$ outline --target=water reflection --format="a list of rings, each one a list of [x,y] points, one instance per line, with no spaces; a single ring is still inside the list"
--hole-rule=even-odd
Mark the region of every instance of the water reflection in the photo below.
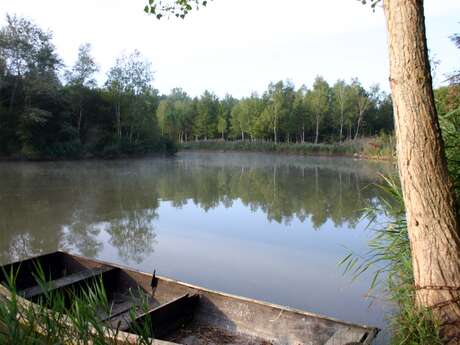
[[[37,254],[62,249],[131,266],[149,272],[156,268],[161,274],[213,289],[290,306],[355,322],[384,326],[383,313],[380,309],[368,309],[369,302],[365,300],[372,277],[364,275],[362,281],[351,284],[350,277],[343,276],[337,265],[350,248],[359,254],[366,252],[369,235],[365,230],[368,221],[364,209],[369,204],[378,205],[381,190],[373,185],[380,173],[389,174],[394,172],[391,165],[337,158],[313,158],[264,154],[210,153],[189,153],[172,158],[159,158],[128,160],[44,163],[0,163],[0,264]]]
[[[288,225],[295,219],[301,222],[309,221],[315,230],[320,230],[328,220],[338,227],[354,228],[363,215],[363,209],[370,203],[377,203],[380,190],[372,185],[379,171],[392,171],[391,166],[344,159],[307,158],[249,154],[196,154],[190,153],[170,159],[45,163],[0,163],[0,261],[5,262],[57,249],[73,250],[90,257],[97,257],[106,243],[116,248],[119,256],[126,261],[139,263],[154,250],[156,244],[155,221],[159,218],[158,209],[161,202],[170,201],[173,207],[179,209],[191,203],[206,211],[220,207],[231,208],[237,200],[253,212],[263,212],[268,221]]]

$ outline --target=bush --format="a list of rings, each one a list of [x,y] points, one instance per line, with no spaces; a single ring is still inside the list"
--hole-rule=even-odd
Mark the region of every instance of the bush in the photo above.
[[[179,148],[183,150],[205,150],[228,151],[242,151],[265,152],[306,155],[328,155],[333,156],[337,155],[344,156],[363,156],[368,158],[389,159],[393,157],[393,141],[391,136],[382,135],[376,138],[353,140],[342,143],[330,144],[322,143],[318,144],[308,143],[277,143],[266,141],[229,141],[217,140],[195,141],[180,144]]]

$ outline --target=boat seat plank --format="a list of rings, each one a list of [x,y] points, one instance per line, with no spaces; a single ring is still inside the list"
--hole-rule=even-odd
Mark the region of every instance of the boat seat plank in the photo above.
[[[134,330],[133,326],[146,322],[150,322],[152,334],[155,338],[163,337],[185,324],[191,321],[193,318],[195,310],[199,302],[200,296],[197,294],[186,294],[172,301],[162,305],[136,319],[135,324],[131,325],[128,331]]]
[[[344,345],[362,344],[361,339],[366,338],[367,332],[353,328],[349,327],[350,328],[343,328],[335,332],[333,336],[329,339],[325,345],[341,345],[346,344]]]
[[[89,269],[73,274],[48,282],[46,288],[51,291],[67,287],[77,283],[80,283],[115,270],[118,268],[107,266],[102,266],[93,269]],[[21,296],[27,299],[32,299],[38,296],[43,294],[45,292],[41,286],[37,285],[32,287],[21,290],[19,293]]]
[[[130,299],[120,303],[114,304],[112,306],[109,312],[110,313],[105,312],[101,312],[99,316],[98,317],[100,321],[104,321],[104,322],[126,313],[130,312],[133,308],[140,308],[139,301],[134,299]],[[158,305],[156,302],[155,307]]]
[[[150,322],[150,326],[153,334],[156,338],[160,337],[172,331],[184,323],[190,321],[193,317],[194,310],[199,300],[199,295],[194,294],[194,295],[185,294],[179,297],[159,306],[155,306],[146,312],[141,310],[135,317],[133,321],[129,312],[120,315],[110,319],[108,323],[111,327],[119,330],[120,331],[131,331],[137,327],[142,327],[143,322]]]

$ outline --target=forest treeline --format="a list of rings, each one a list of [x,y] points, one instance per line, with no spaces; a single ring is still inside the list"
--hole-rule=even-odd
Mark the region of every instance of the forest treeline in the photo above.
[[[153,86],[152,64],[137,51],[119,56],[108,72],[102,87],[95,80],[99,69],[88,43],[81,45],[74,65],[65,67],[53,44],[53,35],[25,18],[7,15],[5,24],[0,30],[0,156],[7,157],[60,159],[99,156],[104,157],[153,152],[176,152],[176,142],[202,141],[211,139],[265,141],[275,143],[338,143],[354,141],[360,137],[393,132],[392,98],[376,85],[366,89],[357,78],[350,81],[339,80],[332,85],[319,75],[310,89],[305,86],[297,88],[289,81],[271,82],[265,92],[240,99],[228,95],[220,99],[210,91],[206,91],[199,97],[192,97],[180,88],[173,89],[169,95],[161,95]],[[442,97],[442,108],[448,107],[448,90],[436,90]]]
[[[153,75],[151,64],[138,51],[120,56],[108,72],[102,86],[97,85],[96,76],[99,70],[88,43],[80,46],[75,63],[67,68],[53,46],[53,35],[25,18],[7,15],[5,24],[0,31],[0,155],[33,158],[66,158],[92,156],[109,156],[156,151],[174,151],[174,142],[220,138],[231,139],[262,139],[276,142],[335,141],[392,130],[391,99],[376,87],[366,90],[357,79],[348,84],[340,80],[331,86],[321,77],[317,78],[311,90],[303,86],[297,89],[288,80],[270,84],[267,91],[261,97],[256,94],[239,100],[229,95],[221,99],[208,90],[199,97],[190,97],[182,89],[173,89],[170,95],[161,96],[152,85]]]
[[[322,77],[318,76],[310,89],[303,85],[297,89],[290,80],[270,83],[267,90],[261,95],[254,93],[249,97],[236,99],[228,95],[221,100],[208,90],[199,98],[191,98],[181,89],[173,89],[171,93],[160,101],[157,111],[158,122],[163,134],[180,142],[215,139],[262,140],[277,142],[312,142],[316,144],[320,142],[340,142],[346,139],[356,139],[361,136],[373,136],[383,131],[388,133],[393,130],[392,105],[390,96],[380,90],[377,84],[369,89],[364,88],[358,79],[353,79],[350,83],[340,80],[331,85]]]
[[[159,101],[158,91],[152,87],[153,74],[151,65],[138,51],[120,56],[108,73],[103,87],[98,87],[95,77],[98,71],[98,67],[87,44],[80,46],[75,64],[69,68],[65,68],[52,42],[53,36],[30,21],[21,17],[6,15],[6,24],[0,30],[0,156],[14,156],[30,158],[72,158],[88,156],[116,156],[122,154],[130,154],[152,152],[175,152],[175,147],[172,141],[160,135],[156,119],[154,115]]]

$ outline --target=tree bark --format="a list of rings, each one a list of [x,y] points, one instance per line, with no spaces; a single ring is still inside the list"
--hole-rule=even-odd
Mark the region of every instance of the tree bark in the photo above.
[[[316,144],[318,143],[319,133],[319,116],[316,116],[316,128],[315,143]]]
[[[356,131],[355,133],[354,140],[356,140],[358,138],[360,126],[362,119],[363,114],[360,112],[357,123]]]
[[[343,105],[341,108],[341,115],[340,130],[339,141],[340,145],[342,143],[343,133],[344,116],[344,114]]]
[[[442,330],[448,344],[460,344],[460,249],[459,220],[453,187],[449,179],[443,144],[435,106],[427,48],[423,4],[423,0],[384,0],[384,9],[388,28],[392,97],[393,97],[398,164],[406,211],[416,290],[416,302],[419,306],[430,308],[437,319],[441,322]]]

